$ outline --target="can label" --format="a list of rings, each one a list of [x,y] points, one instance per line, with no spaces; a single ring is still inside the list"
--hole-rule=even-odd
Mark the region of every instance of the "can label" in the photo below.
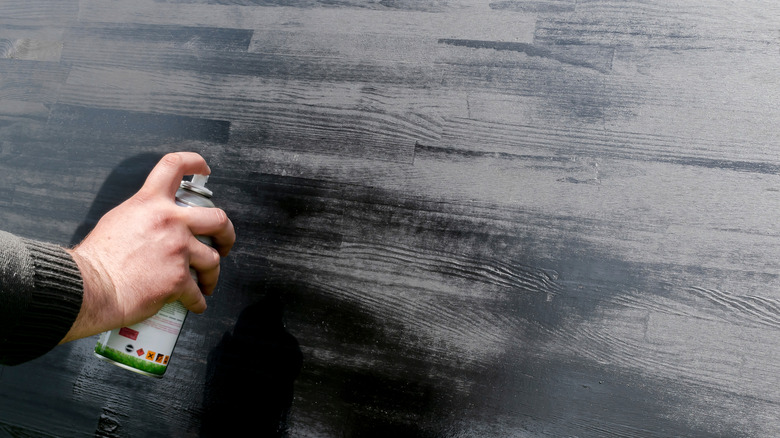
[[[157,377],[162,377],[167,368],[171,355],[187,314],[187,309],[178,301],[166,304],[155,316],[131,326],[109,331],[102,334],[95,348],[95,354],[99,357],[123,365],[127,368],[140,373]]]

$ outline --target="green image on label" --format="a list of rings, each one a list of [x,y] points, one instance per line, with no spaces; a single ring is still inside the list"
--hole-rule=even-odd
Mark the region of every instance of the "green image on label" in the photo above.
[[[100,343],[98,343],[95,348],[95,352],[102,356],[114,361],[151,374],[158,375],[164,374],[167,368],[167,365],[160,364],[140,357],[138,358],[130,356],[123,352],[104,346]]]

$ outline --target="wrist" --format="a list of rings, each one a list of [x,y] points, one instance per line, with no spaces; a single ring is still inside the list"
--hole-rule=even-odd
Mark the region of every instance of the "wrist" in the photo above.
[[[78,248],[66,250],[76,263],[82,276],[83,290],[83,297],[81,309],[71,329],[59,343],[63,343],[97,334],[123,325],[123,315],[119,309],[115,289],[110,277],[99,262],[94,262],[95,258],[90,257]]]

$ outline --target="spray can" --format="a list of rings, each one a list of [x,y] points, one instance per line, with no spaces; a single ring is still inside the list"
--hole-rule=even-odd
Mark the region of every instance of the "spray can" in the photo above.
[[[99,358],[121,367],[144,375],[161,378],[167,369],[168,364],[188,312],[178,300],[164,305],[158,313],[150,318],[134,325],[113,330],[101,334],[94,351],[95,355]],[[176,193],[176,204],[182,207],[202,207],[211,208],[216,207],[211,200],[212,192],[204,186],[209,178],[205,175],[194,175],[191,181],[182,181]],[[197,236],[198,240],[208,245],[213,244],[208,236]],[[197,283],[196,273],[191,267],[190,272]]]

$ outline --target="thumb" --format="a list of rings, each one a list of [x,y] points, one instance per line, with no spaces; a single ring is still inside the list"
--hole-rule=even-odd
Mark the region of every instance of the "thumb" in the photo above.
[[[178,188],[181,181],[185,175],[202,174],[206,175],[210,174],[210,170],[204,158],[197,153],[189,152],[178,152],[165,155],[151,171],[138,194],[149,196],[173,196]]]

